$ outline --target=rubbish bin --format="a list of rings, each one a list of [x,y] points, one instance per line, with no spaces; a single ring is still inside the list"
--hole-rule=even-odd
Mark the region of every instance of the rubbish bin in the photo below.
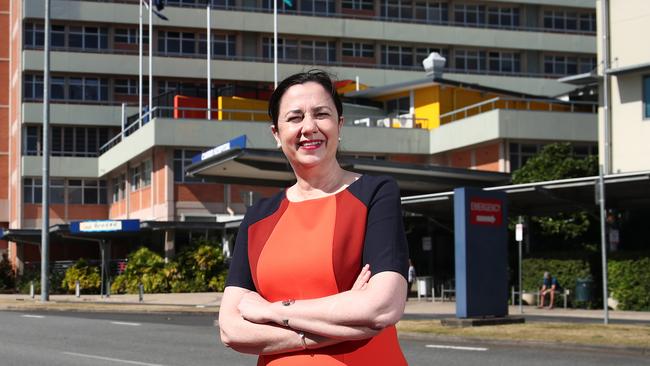
[[[577,279],[576,283],[575,300],[577,302],[588,302],[592,300],[592,286],[593,282],[591,278],[580,278],[582,279]]]
[[[418,299],[421,297],[426,297],[424,298],[431,296],[432,284],[432,277],[430,276],[420,276],[416,278],[417,282],[417,285]]]

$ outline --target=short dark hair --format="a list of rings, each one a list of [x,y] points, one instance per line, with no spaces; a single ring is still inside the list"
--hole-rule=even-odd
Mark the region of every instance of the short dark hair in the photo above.
[[[322,86],[331,97],[335,105],[339,119],[342,115],[342,103],[335,86],[329,74],[319,69],[314,69],[304,72],[294,74],[284,79],[277,87],[269,99],[268,114],[272,121],[273,124],[277,129],[280,104],[282,97],[291,86],[302,84],[309,82],[315,82]]]

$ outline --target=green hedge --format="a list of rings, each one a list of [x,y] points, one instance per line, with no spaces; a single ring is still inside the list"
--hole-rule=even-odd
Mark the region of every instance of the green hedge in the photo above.
[[[560,259],[538,258],[528,258],[523,260],[522,264],[523,268],[522,284],[525,291],[530,292],[537,292],[543,283],[543,275],[545,271],[551,272],[549,273],[558,280],[561,287],[568,289],[573,293],[575,289],[577,279],[591,277],[591,270],[588,262],[580,259]]]
[[[76,288],[76,281],[79,281],[80,289],[85,293],[99,293],[101,283],[100,268],[96,266],[90,266],[85,259],[80,259],[72,266],[67,269],[64,277],[61,283],[61,288],[69,293],[74,293]]]
[[[0,292],[4,292],[13,291],[15,286],[15,274],[13,269],[5,253],[4,252],[0,261]]]
[[[650,311],[650,257],[642,257],[635,259],[619,259],[613,258],[608,261],[608,281],[610,296],[619,302],[618,309],[623,310]]]

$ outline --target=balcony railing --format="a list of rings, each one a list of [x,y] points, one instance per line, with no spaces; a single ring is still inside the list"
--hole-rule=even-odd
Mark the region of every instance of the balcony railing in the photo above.
[[[598,103],[592,102],[578,102],[580,101],[567,102],[554,100],[542,99],[514,98],[505,97],[497,97],[471,105],[440,115],[440,125],[463,119],[486,112],[497,109],[537,111],[559,112],[578,113],[597,113]]]
[[[408,65],[372,64],[360,62],[349,62],[322,60],[313,60],[280,58],[278,62],[282,64],[305,65],[319,67],[343,67],[406,71],[423,72],[422,64]],[[511,76],[555,79],[568,74],[562,74],[535,73],[512,71],[503,71],[483,69],[479,70],[461,69],[447,67],[443,69],[445,73],[476,75]],[[137,56],[138,50],[110,49],[87,49],[63,47],[58,47],[53,51],[64,52],[71,52],[89,54],[95,53],[100,54],[132,55]],[[273,59],[269,57],[246,56],[236,55],[225,56],[223,55],[213,55],[211,59],[214,60],[272,63]],[[207,55],[195,53],[191,54],[187,53],[172,53],[154,52],[155,57],[181,58],[190,59],[205,59]],[[23,49],[42,51],[44,47],[38,46],[30,46],[26,45]]]
[[[404,23],[476,28],[502,30],[534,32],[566,34],[570,34],[592,36],[596,37],[596,31],[590,31],[558,29],[539,27],[515,26],[508,26],[484,23],[480,24],[476,24],[446,20],[422,19],[411,17],[390,17],[378,15],[374,15],[331,12],[320,12],[313,10],[309,11],[301,10],[288,10],[278,9],[278,13],[285,15],[292,15],[354,19]],[[232,5],[218,5],[212,5],[212,10],[253,12],[262,13],[272,13],[274,10],[261,7],[242,6]],[[205,1],[200,1],[193,4],[184,3],[180,4],[167,4],[168,7],[193,8],[205,9]],[[137,5],[139,0],[75,0],[73,1],[94,2],[105,2]]]

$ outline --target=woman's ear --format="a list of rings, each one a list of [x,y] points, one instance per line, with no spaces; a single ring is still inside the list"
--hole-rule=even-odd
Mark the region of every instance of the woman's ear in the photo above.
[[[272,125],[270,126],[273,137],[276,141],[278,149],[279,148],[281,148],[281,142],[276,126]]]

